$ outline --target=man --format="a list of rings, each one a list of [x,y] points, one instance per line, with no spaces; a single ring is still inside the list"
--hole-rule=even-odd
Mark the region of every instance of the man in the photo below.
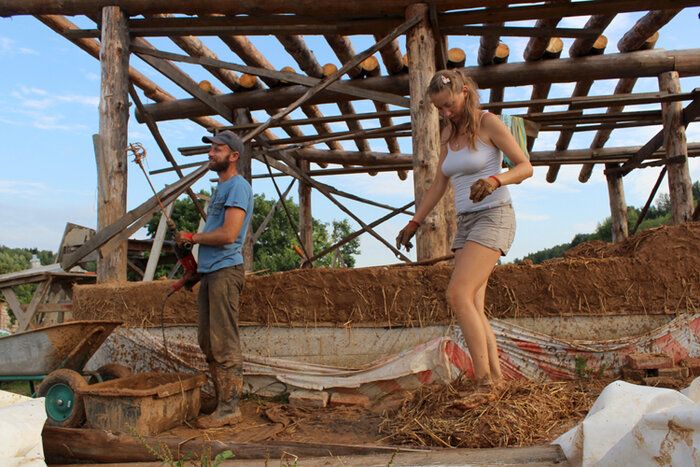
[[[175,241],[182,245],[186,242],[199,244],[198,272],[202,275],[198,298],[198,342],[207,360],[217,394],[217,406],[214,412],[197,420],[199,428],[209,428],[233,424],[241,419],[238,403],[243,386],[242,371],[242,357],[238,325],[239,311],[239,296],[244,284],[243,258],[241,252],[253,210],[253,198],[251,186],[238,172],[237,163],[244,147],[241,141],[232,131],[225,131],[213,137],[206,136],[202,138],[203,142],[211,143],[208,168],[218,174],[218,184],[209,203],[205,227],[201,233],[178,232]]]

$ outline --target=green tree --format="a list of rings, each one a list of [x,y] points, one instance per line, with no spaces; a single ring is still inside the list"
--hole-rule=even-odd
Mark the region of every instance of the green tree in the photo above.
[[[299,266],[301,259],[294,249],[294,245],[299,246],[299,242],[284,210],[281,206],[275,212],[254,245],[254,271],[276,272],[294,269]],[[314,252],[321,252],[353,232],[347,219],[340,221],[334,221],[330,224],[312,219]],[[190,198],[184,197],[175,201],[171,217],[180,230],[193,232],[197,230],[200,216]],[[266,199],[264,195],[254,194],[254,210],[250,229],[256,232],[277,201]],[[355,267],[355,256],[359,254],[359,239],[356,238],[340,247],[340,254],[346,266]],[[299,207],[293,200],[287,200],[285,204],[294,223],[298,225]],[[334,253],[329,253],[315,262],[315,267],[331,267]],[[161,214],[159,212],[147,225],[147,230],[150,237],[155,235]],[[171,267],[167,265],[159,265],[156,277],[166,276]],[[172,238],[169,232],[165,239]],[[205,191],[199,194],[209,195]]]
[[[275,212],[254,246],[254,270],[259,271],[276,272],[294,269],[299,266],[301,259],[294,250],[294,246],[300,246],[299,242],[285,212],[281,206]],[[314,252],[319,252],[326,249],[352,232],[349,222],[345,219],[341,221],[333,221],[332,230],[329,234],[329,224],[312,219]],[[254,212],[251,224],[252,231],[256,232],[275,204],[275,201],[265,199],[265,195],[256,195],[254,197]],[[355,263],[354,255],[359,255],[359,239],[355,238],[339,248],[342,259],[348,267],[353,267]],[[287,200],[285,204],[290,216],[294,222],[298,224],[299,206],[292,200]],[[334,253],[330,253],[315,262],[315,267],[327,267],[331,266]]]
[[[599,223],[594,233],[580,233],[575,235],[571,242],[558,245],[535,252],[528,255],[523,258],[531,260],[535,265],[550,259],[562,257],[565,251],[581,243],[594,240],[602,240],[608,242],[612,242],[612,222],[609,216],[600,223]],[[639,232],[650,228],[654,228],[669,223],[671,216],[671,204],[669,196],[663,193],[658,196],[656,203],[649,208],[643,220],[637,230]],[[641,209],[634,207],[628,207],[627,215],[628,219],[628,228],[630,232],[636,223],[641,213]],[[700,198],[700,181],[695,181],[692,186],[693,195],[695,206]]]

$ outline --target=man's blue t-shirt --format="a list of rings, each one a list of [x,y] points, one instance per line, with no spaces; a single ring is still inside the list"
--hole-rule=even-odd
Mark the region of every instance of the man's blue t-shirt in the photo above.
[[[208,205],[207,218],[203,232],[210,232],[222,226],[224,222],[226,208],[231,207],[239,208],[245,210],[245,216],[243,224],[237,238],[234,243],[217,246],[199,244],[198,273],[209,273],[224,268],[238,265],[243,263],[243,257],[241,253],[249,223],[252,216],[254,203],[251,186],[241,175],[237,175],[222,183],[219,183]]]

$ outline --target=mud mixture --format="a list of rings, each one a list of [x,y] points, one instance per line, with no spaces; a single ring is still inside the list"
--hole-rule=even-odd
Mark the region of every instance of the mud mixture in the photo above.
[[[700,223],[692,222],[677,226],[650,229],[617,244],[595,241],[582,244],[566,252],[565,257],[538,264],[497,265],[487,285],[487,315],[495,318],[582,315],[671,314],[700,311]],[[445,299],[445,292],[453,266],[443,263],[430,266],[399,265],[352,269],[304,269],[247,278],[241,298],[240,322],[260,325],[417,326],[449,323],[452,317]],[[164,280],[145,283],[137,282],[74,286],[73,311],[75,319],[121,319],[128,326],[159,326],[163,300],[172,287],[173,281]],[[181,291],[169,297],[164,312],[164,324],[196,324],[196,286],[193,292]]]

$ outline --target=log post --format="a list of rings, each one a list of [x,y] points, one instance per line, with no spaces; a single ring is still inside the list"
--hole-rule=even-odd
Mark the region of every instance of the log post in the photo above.
[[[694,205],[693,201],[692,186],[687,157],[688,153],[685,128],[683,121],[683,107],[681,102],[662,103],[662,108],[664,135],[664,146],[666,153],[666,159],[678,156],[685,156],[684,161],[668,164],[668,172],[669,194],[672,210],[672,216],[671,220],[673,224],[679,224],[692,219]],[[681,93],[678,71],[662,73],[659,77],[660,92]]]
[[[612,235],[613,242],[616,243],[623,241],[628,238],[627,208],[622,178],[621,174],[606,174],[609,197],[609,201],[611,213]]]
[[[409,5],[406,9],[406,17],[411,18],[418,14],[423,15],[423,20],[407,32],[406,47],[409,60],[409,79],[411,110],[414,182],[414,189],[416,205],[420,204],[438,169],[437,164],[439,152],[439,124],[437,111],[425,94],[429,82],[435,72],[435,42],[429,22],[429,6],[423,3]],[[446,213],[452,202],[450,192],[446,194],[424,221],[417,234],[417,260],[420,261],[449,254],[450,242],[448,235],[453,233],[455,219],[446,219]],[[453,227],[448,227],[448,221]]]
[[[252,141],[246,141],[244,145],[243,153],[239,155],[239,159],[237,167],[238,172],[252,185]],[[254,269],[254,255],[253,242],[252,221],[247,231],[242,252],[244,263],[244,270],[251,273]],[[252,123],[252,118],[247,109],[236,109],[234,114],[235,124],[240,125]]]
[[[313,239],[313,231],[311,201],[312,187],[307,183],[300,180],[298,189],[299,201],[299,228],[301,241],[303,242],[302,248],[309,259],[314,254]],[[310,161],[301,159],[297,161],[299,169],[307,173],[310,169]]]
[[[117,221],[126,214],[127,190],[127,158],[129,103],[128,91],[129,79],[129,45],[128,16],[118,7],[109,6],[102,9],[101,43],[100,53],[101,77],[99,112],[99,144],[96,151],[98,174],[98,231]],[[125,281],[127,266],[127,241],[97,261],[97,283],[118,280]]]

